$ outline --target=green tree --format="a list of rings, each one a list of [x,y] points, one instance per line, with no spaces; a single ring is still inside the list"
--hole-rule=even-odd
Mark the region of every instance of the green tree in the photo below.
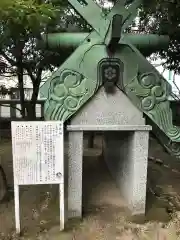
[[[158,0],[146,1],[144,0],[143,6],[140,10],[139,14],[140,20],[138,26],[138,30],[141,32],[152,33],[165,34],[169,35],[170,39],[170,44],[168,50],[159,52],[158,56],[166,60],[165,67],[176,72],[176,73],[180,73],[180,14],[179,16],[180,8],[180,0]]]
[[[1,61],[0,67],[1,73],[8,72],[17,76],[18,80],[18,86],[20,91],[21,113],[22,117],[25,118],[27,113],[29,118],[34,119],[35,115],[35,107],[37,99],[43,70],[50,69],[57,65],[62,63],[67,56],[67,53],[62,52],[58,54],[52,53],[50,51],[40,50],[37,47],[37,41],[40,37],[40,34],[46,32],[52,28],[56,31],[65,27],[63,24],[64,23],[65,15],[64,11],[67,6],[66,1],[59,1],[58,5],[56,1],[47,1],[49,2],[38,0],[0,0],[0,55],[7,61]],[[30,104],[25,104],[23,74],[28,74],[32,82],[33,88],[33,92]]]

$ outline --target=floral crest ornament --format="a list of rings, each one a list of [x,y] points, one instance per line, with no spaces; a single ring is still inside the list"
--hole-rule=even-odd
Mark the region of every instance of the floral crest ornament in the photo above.
[[[116,77],[117,72],[115,68],[111,67],[107,67],[109,68],[105,69],[104,73],[105,71],[105,77],[109,80],[111,80]]]

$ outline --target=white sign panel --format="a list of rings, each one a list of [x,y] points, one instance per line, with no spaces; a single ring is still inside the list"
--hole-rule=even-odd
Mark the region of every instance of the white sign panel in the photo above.
[[[14,185],[50,184],[57,183],[63,183],[63,161],[64,157],[63,130],[63,122],[12,122],[12,136],[13,156],[14,178]]]
[[[59,184],[60,198],[60,230],[64,230],[64,141],[63,126],[63,122],[58,121],[46,122],[34,121],[36,122],[12,122],[11,124],[13,157],[14,185],[15,205],[15,209],[16,229],[19,234],[20,230],[19,203],[19,185],[49,184]]]

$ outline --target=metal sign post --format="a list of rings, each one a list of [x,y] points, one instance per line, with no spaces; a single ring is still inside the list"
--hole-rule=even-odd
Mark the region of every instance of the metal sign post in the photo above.
[[[64,141],[63,126],[63,122],[59,121],[55,122],[41,122],[37,121],[33,122],[19,122],[11,122],[13,157],[14,187],[15,201],[15,213],[16,229],[17,233],[20,233],[20,216],[19,207],[20,209],[19,200],[19,186],[22,185],[55,184],[59,184],[60,199],[60,230],[64,230]]]

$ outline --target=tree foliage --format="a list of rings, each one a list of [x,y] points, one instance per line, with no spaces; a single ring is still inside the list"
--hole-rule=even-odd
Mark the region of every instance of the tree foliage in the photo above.
[[[63,28],[64,20],[64,11],[67,6],[65,1],[48,1],[48,2],[41,0],[0,0],[0,55],[7,61],[1,61],[0,68],[1,73],[10,72],[17,75],[18,79],[18,86],[20,90],[21,110],[22,117],[25,117],[27,112],[33,119],[35,116],[35,106],[38,95],[42,72],[47,69],[53,69],[53,66],[61,64],[67,56],[68,52],[56,53],[56,54],[49,51],[42,50],[42,51],[37,48],[37,40],[41,34],[46,32],[50,29],[56,31]],[[32,82],[33,88],[33,92],[30,104],[25,106],[24,95],[24,88],[23,75],[28,74]]]
[[[180,13],[180,0],[156,0],[146,1],[144,0],[144,4],[140,11],[139,15],[140,19],[138,26],[139,32],[153,33],[169,35],[170,39],[170,43],[169,48],[165,51],[161,51],[158,55],[162,58],[167,60],[165,65],[168,69],[173,70],[177,73],[180,73]]]

